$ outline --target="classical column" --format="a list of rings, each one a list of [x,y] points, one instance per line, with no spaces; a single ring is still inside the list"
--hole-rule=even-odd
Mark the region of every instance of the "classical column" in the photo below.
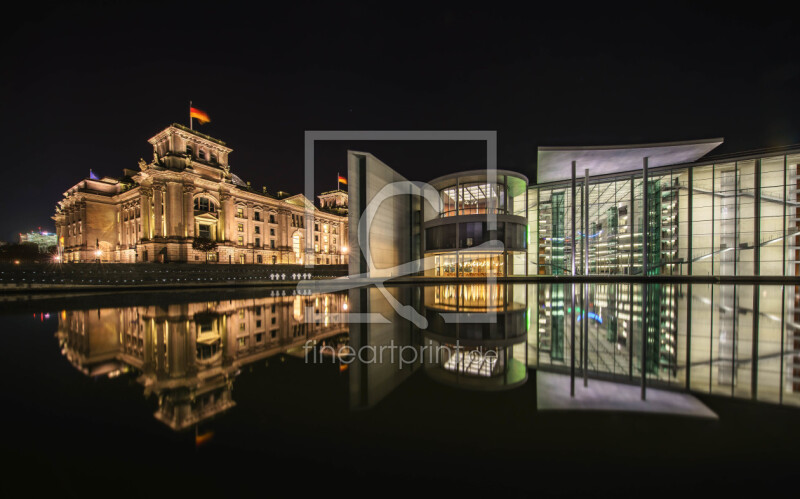
[[[151,201],[153,192],[152,188],[143,186],[139,188],[140,196],[140,203],[141,209],[140,213],[142,222],[142,233],[141,238],[147,239],[151,239],[153,235],[152,233],[151,220],[152,211],[151,208]]]
[[[126,204],[116,206],[116,219],[117,245],[125,244],[124,233],[125,222],[124,219],[125,209]]]
[[[165,207],[166,225],[166,236],[170,237],[181,236],[183,232],[182,222],[183,214],[182,185],[173,181],[166,184],[166,203]]]
[[[290,249],[290,233],[292,230],[291,224],[290,211],[286,209],[280,209],[278,212],[278,226],[277,245],[279,249],[283,250]]]
[[[163,227],[162,216],[163,191],[164,187],[163,185],[153,185],[154,212],[155,211],[153,219],[154,230],[153,233],[154,237],[160,237],[163,235],[162,230]]]
[[[184,208],[184,217],[183,215],[184,226],[183,237],[194,237],[194,214],[193,201],[194,185],[188,184],[183,184]]]
[[[246,215],[245,230],[246,232],[244,242],[251,247],[254,243],[254,230],[255,224],[253,219],[254,215],[254,205],[251,201],[246,204]]]
[[[218,240],[222,241],[229,240],[227,241],[236,240],[232,238],[235,232],[234,215],[234,205],[232,197],[228,192],[220,192],[220,199],[222,211],[219,218]]]

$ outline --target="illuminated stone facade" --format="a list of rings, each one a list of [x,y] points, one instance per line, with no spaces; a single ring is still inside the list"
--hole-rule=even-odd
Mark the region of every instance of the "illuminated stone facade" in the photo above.
[[[230,149],[224,142],[174,123],[150,139],[154,157],[150,163],[140,160],[138,170],[125,169],[122,178],[86,178],[66,191],[53,217],[64,262],[210,262],[240,264],[347,264],[347,239],[346,192],[336,210],[317,207],[302,194],[291,196],[281,192],[277,195],[257,191],[231,172],[229,162]],[[193,244],[196,239],[208,239],[206,249]]]

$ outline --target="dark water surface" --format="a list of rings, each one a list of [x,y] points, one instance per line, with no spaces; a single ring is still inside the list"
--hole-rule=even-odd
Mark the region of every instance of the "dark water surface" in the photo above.
[[[759,289],[714,290],[727,301],[718,306],[709,289],[678,289],[652,298],[661,315],[685,319],[687,302],[693,315],[670,335],[663,325],[650,338],[669,354],[645,365],[650,385],[682,390],[689,371],[691,391],[720,417],[715,421],[663,415],[616,412],[538,412],[536,394],[536,369],[562,371],[569,365],[571,306],[552,285],[502,285],[496,287],[391,288],[392,297],[413,305],[429,322],[420,330],[392,312],[386,297],[376,290],[286,297],[272,289],[46,297],[18,303],[3,302],[1,348],[3,489],[15,497],[46,492],[65,497],[107,496],[272,495],[319,493],[353,496],[468,494],[554,495],[561,494],[668,495],[727,491],[777,493],[796,481],[800,459],[800,417],[793,388],[793,331],[785,317],[781,328],[765,308],[756,350],[743,331],[754,315],[738,311]],[[652,291],[595,288],[590,291],[587,310],[595,314],[588,332],[587,363],[591,376],[636,384],[643,363],[636,353],[636,306],[626,342],[622,342],[622,305],[608,305],[609,296],[654,296]],[[322,344],[341,354],[346,346],[448,344],[448,335],[463,342],[482,364],[461,367],[450,358],[401,366],[390,362],[372,364],[321,353]],[[498,313],[498,326],[454,326],[437,318],[441,312]],[[380,312],[391,322],[367,325],[348,323],[350,312]],[[688,343],[686,330],[704,306],[718,324],[702,331],[694,324]],[[312,344],[320,362],[307,362],[301,345]],[[726,345],[728,325],[740,334]],[[759,360],[753,386],[751,354]],[[618,328],[609,333],[610,317],[619,319]]]

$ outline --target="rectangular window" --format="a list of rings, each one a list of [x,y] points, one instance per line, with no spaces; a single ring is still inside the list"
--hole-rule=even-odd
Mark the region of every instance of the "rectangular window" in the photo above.
[[[259,234],[261,233],[260,228],[260,226],[255,226],[257,227],[254,227],[255,234]]]
[[[255,211],[254,214],[254,219],[255,221],[259,221],[261,220],[260,213],[261,212]]]
[[[275,240],[270,240],[270,248],[274,249],[275,247]]]
[[[263,256],[259,254],[258,256],[257,254],[257,263],[262,264],[263,262]],[[260,309],[259,312],[260,314]]]
[[[236,217],[240,218],[244,218],[244,212],[243,208],[237,206]]]
[[[260,328],[262,326],[262,322],[261,320],[257,320],[256,323],[256,328]]]
[[[275,218],[274,214],[270,214],[269,217],[269,223],[275,223]]]
[[[274,228],[270,228],[270,235],[273,236],[275,235],[275,230]]]
[[[206,224],[200,224],[199,227],[199,236],[202,237],[210,239],[211,237],[211,226]]]
[[[243,236],[238,236],[237,240],[237,244],[241,246],[241,245],[245,244],[243,242]]]
[[[243,223],[238,223],[237,226],[239,232],[243,232],[244,231],[244,227]]]
[[[261,239],[259,238],[255,238],[255,247],[260,247],[261,245]],[[261,263],[260,260],[259,263]],[[261,256],[260,254],[259,257]]]

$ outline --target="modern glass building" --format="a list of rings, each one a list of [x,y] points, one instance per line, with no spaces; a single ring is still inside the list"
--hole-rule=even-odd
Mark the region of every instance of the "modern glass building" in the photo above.
[[[718,140],[605,148],[539,148],[538,184],[529,188],[528,230],[537,237],[529,239],[528,275],[562,275],[575,274],[646,275],[743,276],[797,276],[800,238],[798,184],[799,149],[787,149],[702,160],[703,154],[722,143]],[[577,175],[573,186],[571,171],[573,165]]]
[[[451,174],[428,182],[424,189],[412,188],[377,209],[369,230],[371,261],[352,261],[350,274],[393,277],[419,275],[443,278],[570,275],[797,276],[800,272],[800,194],[798,190],[800,148],[786,148],[705,159],[707,154],[722,143],[722,139],[605,147],[539,147],[536,184],[530,186],[525,175],[503,170],[468,171]],[[350,152],[350,199],[361,208],[350,211],[350,227],[358,227],[363,211],[386,186],[409,181],[368,153]],[[357,231],[351,233],[350,248],[363,247]],[[408,262],[420,262],[417,267],[407,267]]]
[[[434,266],[425,270],[425,276],[454,277],[476,277],[518,275],[525,275],[525,263],[527,248],[527,178],[523,175],[513,172],[501,170],[490,172],[479,170],[452,174],[435,179],[428,183],[438,192],[439,206],[434,209],[426,208],[426,203],[421,203],[424,237],[424,256],[433,258]]]

